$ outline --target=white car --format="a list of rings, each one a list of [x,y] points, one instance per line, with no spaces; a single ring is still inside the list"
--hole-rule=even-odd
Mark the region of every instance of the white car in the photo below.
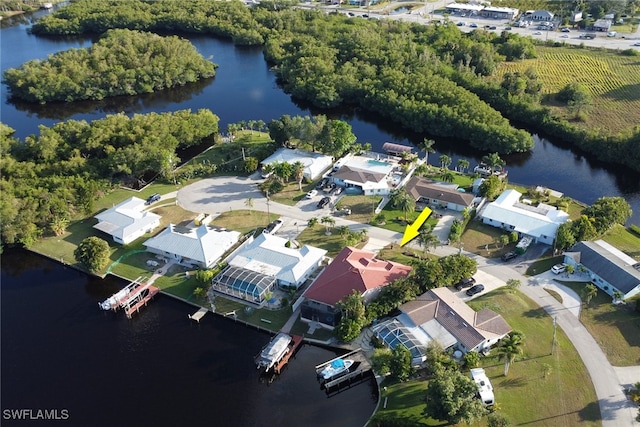
[[[318,191],[314,189],[314,190],[309,191],[306,195],[306,197],[307,199],[311,199],[317,195],[318,193]]]
[[[555,274],[559,274],[566,271],[566,264],[556,264],[551,268],[551,272]]]
[[[635,42],[633,46],[640,46],[640,42],[637,42],[636,44]]]

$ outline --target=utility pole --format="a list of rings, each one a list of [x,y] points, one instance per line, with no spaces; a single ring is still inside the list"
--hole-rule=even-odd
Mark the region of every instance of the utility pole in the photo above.
[[[551,355],[552,353],[553,355],[556,344],[556,338],[557,320],[557,316],[554,316],[553,321],[553,337],[552,342]]]

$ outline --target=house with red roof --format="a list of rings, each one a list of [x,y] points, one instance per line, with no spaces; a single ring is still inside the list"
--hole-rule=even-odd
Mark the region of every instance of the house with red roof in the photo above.
[[[346,296],[351,295],[355,289],[363,296],[365,304],[373,300],[383,287],[396,280],[407,276],[411,270],[409,266],[385,260],[377,259],[375,253],[346,246],[333,260],[317,278],[302,296],[300,306],[302,321],[318,322],[327,327],[334,328],[339,323],[341,316],[336,304]]]

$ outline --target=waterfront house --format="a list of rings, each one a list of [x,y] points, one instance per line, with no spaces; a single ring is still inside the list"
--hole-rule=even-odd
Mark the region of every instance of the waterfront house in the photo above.
[[[261,163],[264,166],[276,163],[286,163],[293,164],[299,161],[304,167],[304,178],[313,181],[319,177],[333,165],[333,157],[322,154],[298,149],[280,148],[270,156],[263,160]]]
[[[362,295],[365,304],[375,298],[383,287],[396,280],[407,276],[411,270],[411,267],[394,262],[377,259],[375,253],[346,246],[323,271],[305,292],[294,308],[300,307],[302,320],[308,322],[315,321],[329,328],[334,328],[339,323],[341,316],[336,304],[346,296],[351,295],[355,289]]]
[[[486,308],[476,312],[448,288],[433,288],[414,300],[404,304],[399,307],[401,314],[378,324],[373,327],[374,334],[393,350],[399,344],[403,344],[411,352],[414,365],[422,363],[426,359],[425,352],[431,341],[435,341],[445,349],[454,349],[464,353],[471,351],[485,352],[512,330],[502,316],[491,310]]]
[[[402,183],[413,171],[413,168],[406,172],[401,165],[402,159],[397,157],[379,153],[368,152],[361,155],[348,155],[337,161],[329,178],[338,185],[347,189],[353,188],[357,191],[366,195],[387,195],[394,189],[400,187]]]
[[[456,184],[452,184],[437,182],[420,177],[414,176],[409,180],[405,186],[407,193],[411,195],[417,203],[423,203],[440,208],[444,208],[456,211],[462,211],[473,206],[475,195],[461,191]]]
[[[221,259],[225,252],[232,248],[239,240],[241,233],[224,229],[220,229],[203,224],[196,228],[179,226],[170,223],[162,232],[144,242],[148,251],[176,261],[181,264],[201,268],[210,268]]]
[[[286,289],[298,289],[316,271],[323,261],[326,254],[325,250],[306,245],[299,248],[289,247],[288,240],[278,236],[264,233],[260,233],[257,237],[251,237],[224,260],[229,265],[213,279],[212,290],[220,292],[258,304],[262,304],[275,286]]]
[[[94,228],[112,236],[113,240],[117,243],[124,244],[128,244],[147,233],[152,231],[159,226],[161,217],[154,213],[145,211],[146,206],[145,201],[136,197],[132,197],[102,212],[95,216],[98,221]]]
[[[520,237],[529,236],[537,242],[548,244],[553,244],[558,227],[570,219],[568,213],[546,204],[540,203],[536,206],[520,201],[522,194],[513,189],[507,189],[495,201],[488,204],[480,213],[483,223],[503,229],[509,232],[516,231]]]
[[[584,268],[592,283],[612,297],[618,291],[621,295],[621,299],[627,299],[640,293],[640,263],[603,240],[579,242],[564,254],[564,263],[573,265],[576,272],[580,273]]]

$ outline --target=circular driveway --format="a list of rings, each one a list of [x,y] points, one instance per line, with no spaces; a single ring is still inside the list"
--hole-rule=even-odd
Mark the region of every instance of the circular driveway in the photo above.
[[[210,178],[201,180],[186,186],[178,191],[177,196],[178,204],[183,208],[190,211],[200,213],[206,213],[212,215],[218,215],[226,211],[242,209],[248,209],[246,203],[248,199],[253,199],[254,208],[260,209],[262,204],[266,204],[266,199],[257,186],[261,181],[255,174],[250,177],[242,177],[230,176]]]

